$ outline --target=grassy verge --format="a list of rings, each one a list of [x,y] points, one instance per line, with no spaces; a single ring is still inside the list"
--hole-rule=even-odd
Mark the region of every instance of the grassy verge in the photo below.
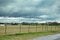
[[[27,33],[21,33],[17,34],[19,33],[15,34],[12,34],[0,36],[0,40],[30,40],[31,38],[40,37],[38,36],[43,36],[51,34],[54,34],[58,32],[56,31],[49,31],[47,32],[39,32]]]

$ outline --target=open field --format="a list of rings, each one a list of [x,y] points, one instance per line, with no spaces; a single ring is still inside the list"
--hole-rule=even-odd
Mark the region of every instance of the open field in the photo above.
[[[35,37],[47,35],[52,34],[59,33],[60,31],[60,25],[56,26],[52,26],[44,25],[24,25],[18,24],[20,25],[10,25],[0,26],[0,40],[29,40]]]
[[[8,34],[12,34],[21,33],[26,33],[35,32],[39,32],[52,31],[60,31],[60,25],[56,26],[52,26],[44,25],[23,25],[19,24],[21,25],[12,25],[0,26],[0,35]]]

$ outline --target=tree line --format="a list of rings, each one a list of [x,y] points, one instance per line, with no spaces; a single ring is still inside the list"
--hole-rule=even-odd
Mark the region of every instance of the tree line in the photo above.
[[[25,25],[32,25],[30,24],[35,25],[60,25],[60,23],[56,22],[52,22],[40,23],[31,23],[24,22],[20,23],[0,23],[1,24],[7,24],[16,25],[20,24]]]

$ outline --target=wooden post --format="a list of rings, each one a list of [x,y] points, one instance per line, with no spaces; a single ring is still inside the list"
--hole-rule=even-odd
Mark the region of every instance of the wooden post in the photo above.
[[[20,26],[19,30],[20,28],[20,34],[21,32],[21,22],[19,28]]]
[[[36,33],[37,31],[37,22],[36,24]]]
[[[28,30],[28,34],[30,31],[30,25],[29,23]]]
[[[55,30],[56,32],[56,28],[57,28],[55,24]]]
[[[5,24],[5,34],[7,34],[7,24]]]
[[[52,30],[53,26],[52,27],[53,23],[51,26],[51,31],[54,31]]]
[[[47,31],[50,31],[48,30],[49,28],[49,23],[46,24],[47,28]]]
[[[41,24],[42,30],[43,33],[44,29],[43,31],[44,26]]]

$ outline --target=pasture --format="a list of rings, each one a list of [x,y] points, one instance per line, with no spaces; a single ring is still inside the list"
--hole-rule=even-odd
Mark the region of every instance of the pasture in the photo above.
[[[0,35],[10,34],[23,33],[28,33],[35,32],[39,32],[52,31],[60,31],[60,25],[55,26],[57,25],[54,26],[44,25],[37,24],[39,25],[31,25],[33,24],[29,25],[24,25],[20,24],[16,25],[10,25],[8,24],[4,26],[0,26]]]
[[[33,38],[47,35],[59,33],[60,31],[60,25],[56,25],[58,26],[55,25],[51,26],[53,25],[48,26],[50,25],[39,25],[41,24],[36,25],[30,24],[32,25],[24,25],[20,24],[16,25],[5,24],[7,25],[3,24],[5,25],[0,25],[0,40],[31,40]]]

